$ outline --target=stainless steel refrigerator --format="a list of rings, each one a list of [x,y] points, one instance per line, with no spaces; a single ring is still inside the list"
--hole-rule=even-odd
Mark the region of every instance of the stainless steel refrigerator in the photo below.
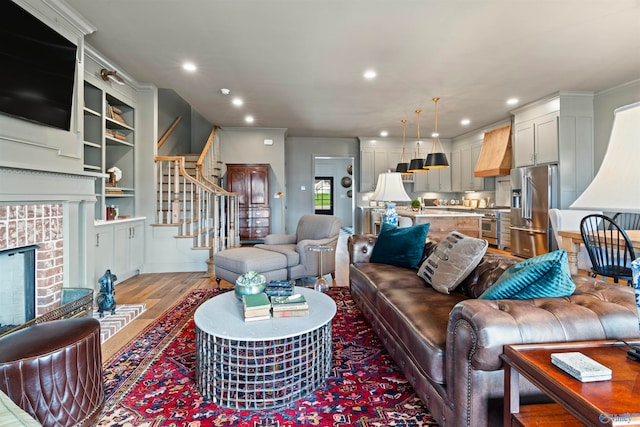
[[[513,195],[512,200],[510,233],[511,237],[511,249],[513,254],[525,257],[531,257],[546,253],[551,250],[551,231],[548,210],[557,207],[558,200],[557,165],[544,165],[542,166],[524,167],[515,169],[511,172]]]

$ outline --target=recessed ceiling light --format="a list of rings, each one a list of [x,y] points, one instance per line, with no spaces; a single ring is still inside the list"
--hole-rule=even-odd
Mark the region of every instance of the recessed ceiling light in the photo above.
[[[245,122],[249,123],[253,123],[254,121],[254,117],[252,116],[246,116],[245,118]]]
[[[230,94],[230,90],[226,88],[221,88],[220,90],[223,95],[228,95]]]
[[[516,98],[511,98],[507,100],[507,104],[510,105],[514,105],[518,104],[519,100]]]
[[[183,69],[190,72],[196,71],[197,68],[195,64],[190,62],[185,62],[183,65]]]
[[[380,132],[380,136],[385,137],[389,136],[388,135],[388,132],[384,130]]]
[[[439,137],[439,133],[437,132],[433,132],[431,135],[432,138],[436,138]]]
[[[240,98],[238,97],[236,97],[232,99],[232,104],[236,106],[242,106],[243,104],[243,100]]]
[[[370,80],[373,79],[377,76],[377,73],[373,70],[368,70],[364,73],[363,77]]]
[[[470,124],[471,123],[470,119],[465,119],[467,118],[463,119],[462,119],[460,123],[462,124],[460,125],[466,126]]]

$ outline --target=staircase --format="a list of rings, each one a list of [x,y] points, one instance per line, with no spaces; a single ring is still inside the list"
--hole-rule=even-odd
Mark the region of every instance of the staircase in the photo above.
[[[236,193],[231,193],[220,187],[221,173],[221,163],[218,159],[219,148],[216,131],[214,127],[201,154],[185,154],[170,156],[155,156],[157,179],[157,196],[156,215],[154,227],[169,228],[175,239],[186,241],[188,246],[195,251],[208,251],[207,270],[212,273],[213,258],[217,252],[228,248],[240,246],[238,223],[238,197]],[[158,149],[180,121],[179,117],[158,143]]]

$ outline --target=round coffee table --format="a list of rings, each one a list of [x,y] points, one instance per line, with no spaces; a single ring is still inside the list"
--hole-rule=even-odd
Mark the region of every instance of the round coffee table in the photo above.
[[[332,329],[331,322],[336,312],[335,302],[325,294],[296,286],[295,293],[304,294],[309,306],[309,314],[305,317],[274,318],[250,323],[243,320],[242,304],[231,291],[217,296],[202,304],[195,312],[194,319],[196,326],[196,384],[201,393],[207,398],[223,407],[238,409],[265,409],[282,407],[295,401],[322,385],[330,373],[332,357]]]

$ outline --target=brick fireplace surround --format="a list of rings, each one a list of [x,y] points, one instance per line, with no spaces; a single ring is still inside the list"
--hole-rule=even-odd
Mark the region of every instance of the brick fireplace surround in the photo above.
[[[11,249],[35,244],[39,246],[36,252],[36,317],[59,307],[63,287],[86,287],[96,290],[97,286],[89,281],[90,274],[93,270],[94,248],[92,244],[94,233],[94,176],[6,168],[0,167],[0,250]]]
[[[24,205],[0,206],[0,251],[8,249],[18,248],[34,244],[39,246],[36,252],[36,316],[41,315],[59,306],[63,284],[63,209],[61,204]],[[10,295],[6,298],[0,297],[0,311],[3,307],[3,304],[11,301]],[[4,293],[0,289],[0,296]]]

